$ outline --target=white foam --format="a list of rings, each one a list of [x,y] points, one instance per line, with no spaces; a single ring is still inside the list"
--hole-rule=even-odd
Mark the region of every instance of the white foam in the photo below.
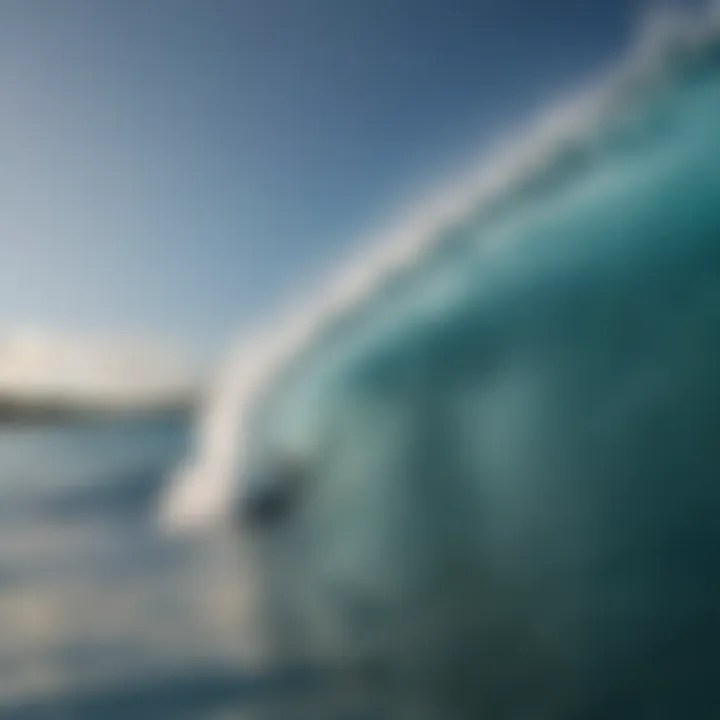
[[[416,204],[382,232],[371,234],[371,242],[361,241],[353,244],[364,251],[298,312],[291,312],[274,323],[267,332],[241,344],[231,356],[208,399],[206,412],[202,415],[194,457],[173,476],[160,513],[164,526],[174,529],[192,529],[212,523],[230,514],[234,496],[240,492],[243,465],[246,453],[248,415],[260,392],[328,323],[359,306],[383,280],[405,266],[410,266],[442,239],[444,231],[546,168],[568,144],[591,138],[614,107],[638,81],[662,79],[675,54],[695,49],[714,39],[720,29],[720,1],[698,18],[685,13],[655,12],[644,19],[635,49],[609,78],[536,119],[531,131],[514,135],[499,146],[494,160],[484,160],[460,181],[439,189],[432,197]]]

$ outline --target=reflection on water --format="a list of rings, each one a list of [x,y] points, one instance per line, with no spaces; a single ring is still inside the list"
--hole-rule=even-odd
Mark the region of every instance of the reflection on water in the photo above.
[[[249,606],[254,588],[237,534],[228,529],[203,538],[169,539],[159,533],[155,520],[158,494],[167,473],[186,451],[188,428],[184,420],[176,418],[150,421],[0,430],[0,717],[21,720],[119,718],[297,719],[383,717],[376,709],[363,708],[367,697],[345,699],[357,690],[329,674],[298,667],[268,669],[262,665]],[[355,714],[346,716],[337,710],[338,702],[352,705]]]
[[[96,716],[90,707],[106,698],[119,708],[125,701],[127,714],[145,706],[153,716],[175,716],[167,702],[176,702],[180,686],[187,697],[209,695],[219,700],[236,697],[243,686],[237,672],[249,644],[243,640],[240,619],[245,591],[238,577],[239,557],[228,538],[216,537],[204,544],[172,545],[157,536],[153,520],[155,497],[164,474],[183,452],[187,428],[175,419],[131,424],[3,431],[0,443],[0,704],[20,717],[44,707],[55,718],[64,699],[75,698],[74,716]],[[81,713],[82,702],[89,703],[86,714]]]

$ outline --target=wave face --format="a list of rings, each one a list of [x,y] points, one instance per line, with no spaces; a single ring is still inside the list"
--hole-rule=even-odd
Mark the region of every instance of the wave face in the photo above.
[[[195,463],[184,469],[168,495],[164,517],[179,524],[241,503],[243,544],[255,554],[263,608],[276,652],[337,659],[387,658],[397,687],[409,687],[428,717],[457,717],[627,718],[709,714],[720,627],[717,622],[720,475],[720,37],[710,17],[639,51],[617,77],[541,130],[506,167],[451,194],[450,201],[402,233],[397,243],[363,264],[312,306],[246,354],[224,377],[206,419]]]

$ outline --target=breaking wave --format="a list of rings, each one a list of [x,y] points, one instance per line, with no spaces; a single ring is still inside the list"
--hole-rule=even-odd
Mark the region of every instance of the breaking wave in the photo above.
[[[253,414],[269,395],[283,392],[283,379],[306,363],[322,364],[324,356],[354,319],[367,311],[393,301],[392,282],[399,277],[410,283],[422,283],[428,269],[441,264],[449,249],[463,253],[468,246],[490,254],[505,243],[506,233],[497,230],[499,219],[523,218],[536,199],[641,152],[650,145],[651,152],[662,152],[662,129],[668,105],[681,105],[699,80],[720,77],[720,6],[714,6],[699,18],[685,14],[655,14],[644,26],[635,47],[608,78],[537,119],[530,130],[501,144],[496,160],[483,161],[478,169],[413,210],[408,217],[360,246],[366,250],[298,312],[289,313],[252,338],[241,343],[220,372],[201,416],[193,454],[173,475],[161,504],[161,522],[173,528],[187,528],[212,522],[228,515],[240,487],[248,452],[248,437]]]

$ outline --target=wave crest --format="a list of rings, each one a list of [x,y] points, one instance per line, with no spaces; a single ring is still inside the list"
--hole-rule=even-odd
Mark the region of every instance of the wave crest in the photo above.
[[[618,125],[627,112],[695,74],[720,63],[720,2],[698,16],[676,12],[654,13],[645,20],[633,50],[608,78],[536,119],[530,130],[500,144],[494,161],[485,161],[457,183],[435,194],[369,242],[358,243],[364,252],[300,310],[283,315],[264,332],[239,344],[218,375],[200,418],[195,446],[188,461],[173,474],[161,503],[160,519],[165,528],[186,530],[206,526],[231,515],[234,496],[240,492],[252,412],[263,396],[302,351],[322,339],[324,333],[364,307],[382,284],[400,272],[409,271],[451,242],[456,228],[471,219],[475,227],[523,201],[534,189],[562,183],[582,172],[609,143],[617,141]]]

